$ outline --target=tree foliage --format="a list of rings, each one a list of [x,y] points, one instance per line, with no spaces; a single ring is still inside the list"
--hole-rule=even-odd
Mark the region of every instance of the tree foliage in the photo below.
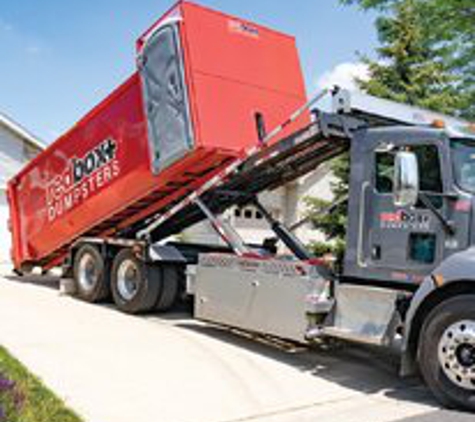
[[[326,242],[312,242],[310,247],[315,256],[321,256],[331,252],[341,261],[344,252],[348,209],[348,204],[346,200],[348,196],[349,188],[348,184],[350,168],[349,163],[349,153],[345,153],[331,162],[331,169],[334,179],[331,183],[331,189],[333,196],[333,201],[328,201],[313,197],[306,198],[306,206],[313,226],[324,234],[328,241]]]
[[[464,99],[459,87],[460,81],[447,65],[447,60],[452,51],[435,41],[428,30],[425,17],[422,13],[417,0],[403,0],[393,6],[393,15],[380,17],[377,21],[377,29],[381,46],[377,49],[378,56],[377,60],[364,59],[369,68],[370,80],[359,82],[360,88],[372,95],[400,102],[451,114],[458,112],[464,106]]]
[[[461,94],[457,108],[458,114],[469,119],[475,119],[475,0],[413,0],[413,7],[417,9],[422,30],[425,32],[425,37],[431,45],[431,50],[436,50],[444,52],[440,58],[444,60],[444,64],[451,72],[455,79],[454,84],[459,90]],[[408,2],[404,0],[340,0],[345,4],[355,4],[364,9],[374,9],[385,15],[396,7],[402,7]]]

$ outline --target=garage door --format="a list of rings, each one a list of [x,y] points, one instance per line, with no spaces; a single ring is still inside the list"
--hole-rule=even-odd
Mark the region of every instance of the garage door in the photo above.
[[[10,248],[11,242],[10,237],[10,233],[8,229],[8,220],[9,216],[6,195],[5,191],[0,189],[0,246],[0,264],[8,263],[10,260]]]

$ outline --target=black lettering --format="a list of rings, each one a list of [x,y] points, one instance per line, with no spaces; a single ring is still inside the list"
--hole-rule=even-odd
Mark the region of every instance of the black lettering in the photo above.
[[[96,157],[96,166],[97,168],[107,164],[108,161],[107,152],[104,147],[104,145],[101,145],[97,148],[96,148],[94,152]]]
[[[83,170],[82,161],[80,160],[73,159],[73,173],[74,183],[77,183],[81,181],[83,177]]]
[[[116,142],[112,139],[108,139],[91,151],[86,154],[82,159],[72,159],[74,185],[80,182],[86,177],[89,176],[98,169],[105,166],[115,158],[117,147]]]
[[[88,176],[95,170],[96,166],[96,161],[95,156],[93,152],[90,152],[86,157],[84,161],[84,165],[85,171]]]
[[[107,161],[111,161],[115,158],[116,150],[117,147],[115,142],[111,139],[107,139],[103,144],[102,147],[106,157],[107,157]]]

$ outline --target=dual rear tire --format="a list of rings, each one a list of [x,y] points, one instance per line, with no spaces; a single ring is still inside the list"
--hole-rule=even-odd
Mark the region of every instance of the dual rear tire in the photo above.
[[[131,314],[139,314],[153,311],[164,312],[172,308],[176,303],[179,297],[181,280],[180,279],[181,268],[176,265],[159,263],[155,264],[149,264],[144,262],[135,255],[131,249],[121,249],[112,260],[106,259],[97,247],[93,245],[84,245],[76,252],[73,270],[77,296],[81,299],[91,303],[101,302],[111,297],[119,310]]]
[[[179,271],[176,266],[164,264],[160,265],[150,265],[145,263],[136,257],[130,249],[124,249],[117,254],[112,265],[111,278],[111,287],[113,299],[116,305],[121,311],[132,314],[144,313],[153,311],[164,312],[172,308],[175,304],[177,300],[179,292]]]

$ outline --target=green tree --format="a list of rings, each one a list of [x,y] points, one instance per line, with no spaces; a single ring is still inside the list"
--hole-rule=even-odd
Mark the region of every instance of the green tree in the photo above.
[[[463,106],[464,97],[460,93],[460,83],[447,66],[447,55],[451,54],[450,50],[436,42],[427,30],[425,18],[416,0],[392,1],[391,11],[386,13],[377,20],[376,26],[381,46],[377,50],[377,60],[363,59],[369,70],[369,80],[358,80],[359,87],[371,95],[447,113],[454,113]],[[344,247],[347,209],[344,203],[329,212],[324,212],[331,204],[318,199],[309,198],[307,202],[310,215],[315,227],[322,231],[332,245],[317,243],[312,245],[315,253],[320,254],[331,248],[340,257]],[[332,170],[335,180],[331,185],[335,200],[339,203],[348,194],[349,166],[349,155],[345,154],[332,162]],[[378,0],[366,0],[375,4]]]
[[[418,106],[450,114],[454,114],[462,108],[464,99],[459,90],[460,81],[447,65],[451,51],[436,41],[430,33],[426,24],[426,19],[419,7],[418,0],[404,0],[395,4],[391,15],[379,17],[376,24],[381,47],[377,50],[378,56],[377,60],[364,59],[369,68],[370,77],[368,81],[359,81],[360,88],[372,95],[400,102]]]
[[[310,220],[313,226],[324,234],[328,241],[326,242],[313,242],[310,246],[315,256],[321,256],[328,253],[333,253],[339,261],[343,256],[345,248],[345,242],[348,206],[347,200],[349,189],[348,184],[350,168],[349,163],[349,154],[347,152],[332,161],[330,168],[334,179],[331,183],[331,189],[333,197],[333,201],[328,201],[313,197],[309,197],[305,200]]]
[[[461,116],[475,120],[475,0],[418,0],[412,3],[417,8],[420,22],[425,32],[425,36],[430,40],[432,46],[444,51],[443,57],[446,67],[451,70],[458,80],[457,87],[461,93],[457,111]],[[392,11],[395,7],[404,5],[407,0],[340,0],[346,4],[356,4],[365,9],[374,9],[384,14],[388,9]]]

